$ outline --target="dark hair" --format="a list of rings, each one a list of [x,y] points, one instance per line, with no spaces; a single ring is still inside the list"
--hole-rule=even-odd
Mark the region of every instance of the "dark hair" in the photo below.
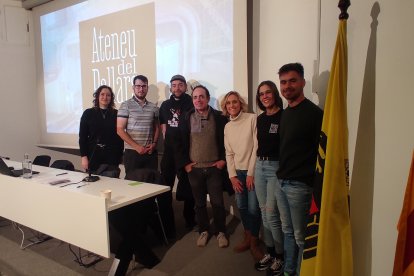
[[[298,73],[303,79],[304,77],[304,69],[302,64],[300,63],[290,63],[282,66],[279,70],[278,74],[280,75],[286,73],[290,71],[294,71]]]
[[[267,80],[260,83],[257,89],[256,100],[256,102],[259,108],[263,111],[267,110],[266,109],[260,100],[259,91],[261,87],[265,85],[269,86],[270,89],[273,95],[275,101],[275,105],[279,107],[281,109],[283,109],[283,102],[279,94],[279,92],[276,85],[273,81]]]
[[[93,94],[94,99],[93,102],[94,107],[99,108],[99,96],[102,90],[106,88],[107,89],[110,91],[111,96],[111,100],[108,106],[109,109],[111,109],[115,108],[115,105],[114,100],[115,96],[112,90],[112,88],[106,85],[102,85],[97,88],[97,89]]]
[[[147,84],[148,84],[148,78],[146,76],[142,75],[138,75],[134,77],[133,81],[133,85],[135,85],[135,81],[138,79]]]
[[[208,89],[206,89],[208,88],[200,84],[195,85],[197,86],[192,87],[192,91],[191,96],[192,94],[196,88],[200,88],[204,90],[206,93],[206,95],[209,99],[210,97],[210,93]]]

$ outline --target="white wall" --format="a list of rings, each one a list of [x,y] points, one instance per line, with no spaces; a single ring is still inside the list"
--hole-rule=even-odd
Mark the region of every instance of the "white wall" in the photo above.
[[[349,63],[348,98],[349,141],[351,177],[351,214],[353,234],[354,260],[354,275],[391,275],[397,235],[396,227],[400,213],[414,144],[414,110],[411,105],[414,101],[414,93],[410,92],[414,60],[412,50],[414,46],[414,39],[408,27],[414,25],[414,19],[410,13],[414,8],[413,1],[383,1],[353,1],[349,11],[348,29]],[[332,1],[322,1],[322,34],[330,34],[321,37],[321,52],[332,52],[335,30],[334,20],[337,9],[332,5]],[[329,70],[331,59],[330,55],[321,55],[321,70]]]
[[[305,76],[307,83],[305,90],[305,95],[312,100],[314,91],[313,82],[313,68],[318,56],[318,39],[317,35],[318,29],[318,1],[314,0],[310,1],[294,0],[289,1],[279,0],[260,0],[260,13],[256,14],[259,27],[259,37],[255,41],[254,50],[258,50],[260,54],[255,54],[258,59],[257,73],[253,76],[257,78],[253,80],[255,88],[251,90],[255,93],[257,85],[264,80],[272,80],[276,82],[278,78],[277,72],[282,65],[292,62],[301,62],[306,69]],[[306,21],[306,25],[302,24]]]
[[[400,213],[414,144],[414,94],[411,81],[414,61],[414,38],[410,29],[414,24],[414,18],[411,13],[414,9],[414,3],[410,1],[366,0],[368,1],[352,1],[349,11],[348,30],[349,71],[348,86],[348,114],[351,193],[351,216],[353,236],[354,275],[392,275],[397,232],[396,227]],[[259,63],[254,65],[259,71],[256,75],[255,83],[269,78],[277,82],[277,68],[284,63],[298,61],[304,63],[308,88],[305,92],[306,96],[315,100],[315,94],[309,93],[317,91],[319,96],[319,106],[323,107],[326,90],[326,84],[329,74],[337,31],[339,10],[337,6],[338,1],[320,0],[320,63],[319,70],[311,63],[315,58],[315,27],[319,28],[315,18],[319,1],[283,1],[261,0],[259,13],[260,35],[255,47],[260,51],[254,54],[259,57]]]

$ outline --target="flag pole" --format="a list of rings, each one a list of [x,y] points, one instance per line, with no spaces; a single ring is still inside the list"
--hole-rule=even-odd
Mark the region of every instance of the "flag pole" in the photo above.
[[[300,271],[301,276],[322,276],[329,275],[344,276],[353,275],[352,239],[349,206],[349,180],[348,147],[347,100],[348,61],[347,38],[347,20],[349,16],[347,12],[350,5],[350,0],[340,0],[338,4],[340,11],[337,37],[333,55],[324,109],[318,152],[312,203],[309,213],[304,248]]]
[[[338,4],[338,6],[341,11],[339,18],[340,20],[344,19],[348,19],[349,17],[349,15],[347,11],[350,5],[350,0],[340,0]]]

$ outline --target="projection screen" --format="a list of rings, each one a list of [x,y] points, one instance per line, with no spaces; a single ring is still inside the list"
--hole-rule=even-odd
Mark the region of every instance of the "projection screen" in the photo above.
[[[200,83],[208,87],[211,94],[210,104],[214,107],[219,107],[218,102],[224,94],[231,90],[239,91],[247,99],[246,0],[156,0],[152,1],[134,0],[113,1],[101,0],[78,1],[72,0],[56,0],[33,9],[34,21],[40,121],[39,145],[64,148],[78,148],[78,138],[79,122],[83,110],[92,106],[92,94],[97,87],[103,84],[111,86],[116,96],[116,106],[132,96],[132,78],[138,74],[146,75],[149,80],[148,100],[160,105],[169,95],[169,81],[172,75],[181,74],[185,76],[189,84]]]

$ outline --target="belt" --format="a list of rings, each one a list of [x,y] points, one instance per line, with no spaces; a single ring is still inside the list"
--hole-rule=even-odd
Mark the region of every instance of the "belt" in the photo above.
[[[278,161],[276,157],[271,157],[261,156],[256,157],[259,159],[257,160],[266,161]]]

